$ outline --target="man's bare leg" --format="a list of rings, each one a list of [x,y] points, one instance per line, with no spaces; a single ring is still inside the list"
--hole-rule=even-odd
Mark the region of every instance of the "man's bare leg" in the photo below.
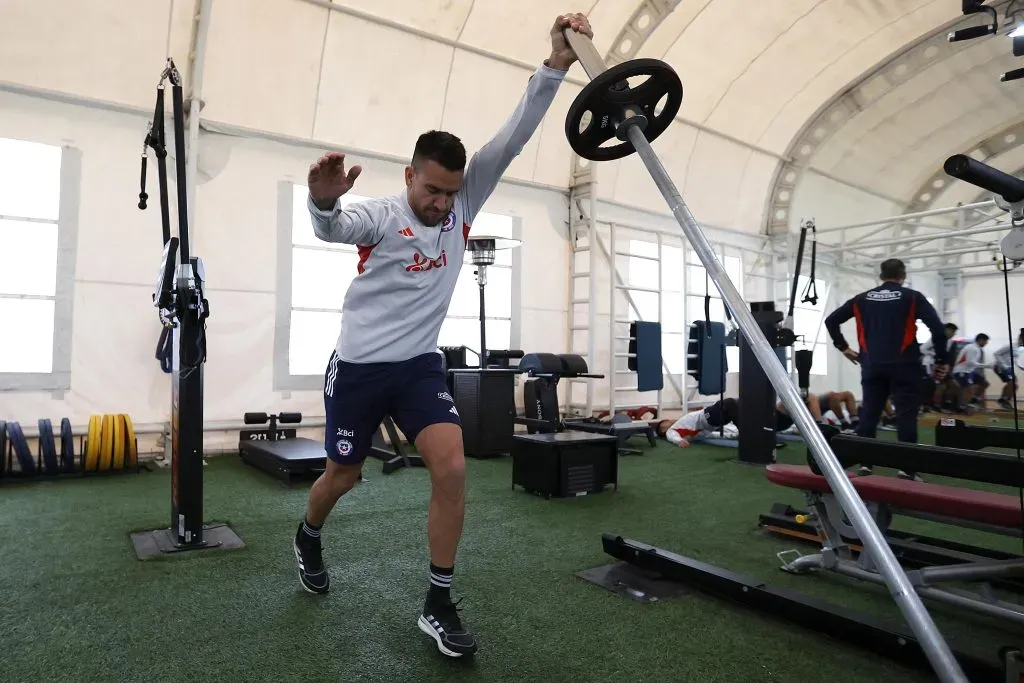
[[[450,596],[450,591],[458,545],[462,534],[465,514],[465,461],[461,425],[448,423],[439,423],[425,427],[416,438],[415,445],[429,472],[431,480],[431,497],[428,510],[427,531],[431,561],[429,591],[418,624],[420,630],[434,638],[439,650],[444,654],[453,657],[473,654],[478,650],[475,638],[462,624]]]
[[[819,398],[815,393],[808,392],[806,403],[809,410],[816,422],[820,423],[822,420],[822,415]]]
[[[321,527],[341,496],[350,490],[359,479],[362,467],[361,463],[342,465],[327,457],[324,472],[314,483],[310,489],[305,517],[297,530],[293,549],[299,565],[299,578],[304,589],[313,593],[326,593],[329,589],[329,576],[322,558],[322,548],[320,540]]]
[[[431,477],[431,496],[428,512],[428,539],[432,564],[446,569],[453,567],[464,524],[465,490],[465,461],[461,427],[456,424],[443,423],[428,426],[417,436],[416,443],[417,452],[421,454]]]

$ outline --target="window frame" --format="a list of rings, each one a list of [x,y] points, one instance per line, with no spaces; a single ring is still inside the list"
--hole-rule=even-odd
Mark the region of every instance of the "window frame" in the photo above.
[[[294,186],[303,184],[292,180],[280,180],[278,184],[277,219],[277,247],[275,321],[273,371],[273,390],[282,392],[323,390],[323,374],[309,375],[291,375],[289,355],[292,309],[293,232]],[[513,349],[520,347],[522,245],[512,250],[510,344]],[[522,241],[522,221],[520,217],[500,214],[512,219],[512,238]],[[463,342],[473,350],[479,345],[479,336],[475,341]],[[468,319],[470,316],[445,316],[454,319]],[[472,267],[471,262],[466,258],[462,267]],[[325,356],[324,363],[325,371],[328,360]],[[503,315],[492,318],[504,320]]]
[[[73,315],[74,293],[81,185],[82,154],[80,149],[66,145],[59,145],[61,153],[59,177],[60,185],[58,202],[56,268],[56,278],[54,296],[54,321],[52,341],[52,363],[50,372],[0,372],[0,391],[16,392],[54,392],[54,399],[61,400],[70,389],[71,381],[71,349],[73,334]],[[18,220],[18,216],[3,216]]]

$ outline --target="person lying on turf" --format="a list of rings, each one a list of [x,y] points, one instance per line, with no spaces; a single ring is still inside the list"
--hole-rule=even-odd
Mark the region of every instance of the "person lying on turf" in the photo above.
[[[779,401],[776,406],[775,419],[775,432],[782,432],[787,430],[794,426],[794,422],[788,411],[782,401]],[[823,417],[820,397],[812,392],[808,392],[805,402],[810,412],[816,423],[822,423]]]
[[[465,511],[465,460],[461,420],[447,387],[437,340],[460,275],[471,225],[509,167],[535,133],[577,57],[564,35],[566,29],[594,37],[586,15],[577,13],[558,16],[548,31],[552,52],[524,83],[525,93],[495,135],[468,160],[462,140],[447,131],[428,131],[418,138],[400,190],[388,196],[349,203],[338,200],[351,189],[362,171],[358,165],[346,170],[344,153],[328,153],[309,166],[307,206],[315,236],[321,241],[359,246],[358,273],[345,293],[339,338],[327,362],[324,383],[326,469],[310,489],[304,515],[291,542],[302,588],[314,594],[328,593],[330,580],[322,552],[323,525],[339,499],[355,485],[382,419],[389,414],[423,459],[431,479],[431,496],[425,516],[429,554],[429,585],[416,623],[445,656],[460,657],[477,652],[477,640],[463,623],[450,593],[457,549],[463,530]],[[354,556],[359,550],[342,543],[348,566],[342,572],[347,584],[358,583],[360,567],[368,558]],[[480,88],[480,98],[494,98]],[[352,627],[359,617],[348,615]]]
[[[715,436],[724,425],[732,424],[738,427],[739,415],[739,405],[737,400],[733,398],[727,398],[718,401],[714,404],[703,409],[687,413],[674,422],[670,420],[661,420],[657,426],[657,434],[682,449],[694,443]]]
[[[824,392],[818,396],[819,410],[822,416],[831,411],[839,422],[839,426],[843,431],[854,429],[858,420],[858,409],[854,394],[850,391]]]

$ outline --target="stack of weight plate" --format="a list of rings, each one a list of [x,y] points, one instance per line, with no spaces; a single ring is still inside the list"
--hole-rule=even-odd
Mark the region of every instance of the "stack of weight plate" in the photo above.
[[[84,444],[82,462],[82,470],[87,473],[127,470],[137,471],[137,442],[130,417],[122,414],[91,415],[87,436]]]
[[[52,422],[48,419],[38,419],[37,454],[33,453],[20,422],[0,422],[0,478],[20,479],[31,477],[52,477],[77,473],[123,471],[137,471],[137,443],[130,417],[122,414],[114,415],[95,415],[90,418],[89,431],[78,458],[75,452],[75,439],[69,418],[61,419],[59,435],[55,434]]]

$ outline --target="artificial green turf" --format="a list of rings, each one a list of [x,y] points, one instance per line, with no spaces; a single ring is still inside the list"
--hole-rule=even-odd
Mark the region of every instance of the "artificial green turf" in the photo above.
[[[663,443],[641,456],[620,458],[620,490],[581,498],[548,501],[511,488],[511,460],[470,461],[467,519],[453,590],[482,646],[474,661],[450,661],[414,625],[427,584],[425,513],[429,492],[427,472],[417,469],[381,476],[377,461],[368,461],[366,481],[344,498],[324,529],[325,557],[331,569],[332,589],[328,596],[313,596],[300,589],[290,542],[305,506],[306,484],[288,489],[230,456],[211,458],[205,472],[207,521],[227,521],[246,543],[245,549],[139,561],[134,558],[129,532],[166,526],[170,520],[168,472],[0,486],[0,681],[145,681],[542,681],[824,681],[933,680],[847,645],[711,597],[693,593],[652,605],[637,604],[575,577],[577,571],[611,562],[599,544],[602,531],[621,534],[840,604],[899,618],[885,588],[828,575],[791,576],[779,571],[775,553],[795,544],[757,530],[757,516],[776,502],[802,505],[800,493],[767,483],[760,468],[736,464],[734,450],[699,446],[680,451]],[[993,651],[1016,637],[987,620],[936,606],[931,610],[947,635]],[[1021,553],[1020,542],[961,531],[956,538]],[[779,452],[781,460],[801,462],[804,449],[791,445]],[[901,528],[935,528],[900,522]]]

